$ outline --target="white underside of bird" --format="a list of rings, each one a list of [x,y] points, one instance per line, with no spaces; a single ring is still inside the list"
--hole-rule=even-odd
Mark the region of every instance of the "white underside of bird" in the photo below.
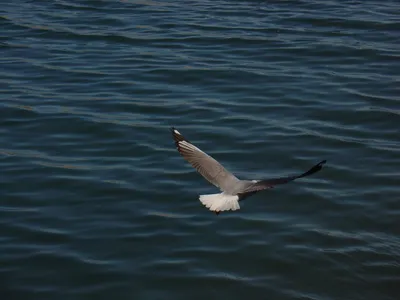
[[[200,194],[199,199],[203,205],[204,205],[212,211],[227,211],[232,210],[232,211],[240,209],[239,200],[239,196],[235,195],[231,195],[223,193],[218,193],[216,194],[211,194],[201,195]]]

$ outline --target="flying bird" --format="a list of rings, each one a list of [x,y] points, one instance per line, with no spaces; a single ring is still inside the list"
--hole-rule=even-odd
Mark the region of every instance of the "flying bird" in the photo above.
[[[220,163],[187,140],[179,131],[172,127],[171,130],[177,149],[182,156],[187,161],[208,181],[220,189],[222,193],[202,195],[198,196],[201,203],[218,215],[222,211],[236,210],[240,209],[239,201],[252,195],[260,191],[272,188],[276,185],[284,184],[303,177],[311,175],[321,170],[326,160],[321,161],[306,172],[299,175],[290,176],[275,178],[260,180],[240,180],[230,172],[223,167]]]

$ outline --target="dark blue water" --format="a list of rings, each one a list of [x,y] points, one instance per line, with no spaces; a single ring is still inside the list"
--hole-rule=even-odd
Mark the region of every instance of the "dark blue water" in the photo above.
[[[400,293],[400,84],[400,5],[398,1],[80,1],[2,1],[0,12],[0,299],[311,299],[316,300],[345,299],[398,300]],[[190,140],[241,178],[258,179],[301,172],[323,159],[329,160],[323,170],[313,176],[253,196],[242,203],[239,211],[215,215],[200,204],[198,195],[218,192],[181,158],[173,144],[169,129],[173,125]]]

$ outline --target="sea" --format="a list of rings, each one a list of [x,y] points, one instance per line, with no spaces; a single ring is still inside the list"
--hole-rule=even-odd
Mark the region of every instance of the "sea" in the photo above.
[[[267,1],[199,0],[49,0],[0,1],[0,300],[89,300],[198,300],[265,300],[400,300],[400,2],[396,0],[273,0]],[[238,178],[257,180],[300,174],[322,160],[328,161],[318,173],[258,193],[240,202],[240,210],[214,214],[199,202],[199,195],[219,193],[219,189],[208,182],[178,153],[171,135],[172,126],[197,147],[217,160]]]

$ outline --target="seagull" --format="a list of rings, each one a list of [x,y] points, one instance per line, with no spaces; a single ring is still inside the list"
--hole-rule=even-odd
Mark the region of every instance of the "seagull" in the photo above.
[[[303,177],[311,175],[321,170],[326,160],[321,161],[306,172],[297,175],[260,180],[240,180],[230,172],[223,167],[220,163],[187,140],[178,130],[172,127],[171,130],[176,147],[178,151],[183,157],[187,161],[207,180],[212,184],[220,189],[222,193],[202,195],[199,196],[199,201],[211,211],[215,212],[217,215],[222,211],[236,210],[240,209],[239,201],[244,199],[260,191],[272,188],[276,185],[284,184]]]

